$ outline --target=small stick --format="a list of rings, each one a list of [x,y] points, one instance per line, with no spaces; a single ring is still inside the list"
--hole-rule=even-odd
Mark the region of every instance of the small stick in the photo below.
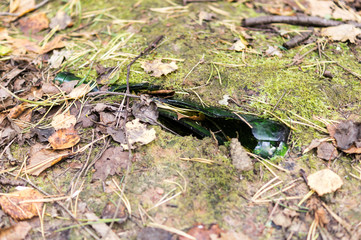
[[[295,47],[299,45],[310,37],[313,33],[314,32],[312,28],[311,31],[307,32],[305,32],[292,38],[288,41],[283,44],[284,47],[288,49],[294,48]]]
[[[220,0],[183,0],[183,5],[187,5],[188,3],[197,2],[216,2]]]
[[[305,26],[322,27],[337,26],[346,23],[344,22],[332,20],[328,20],[323,18],[311,16],[260,16],[262,17],[249,18],[243,19],[242,24],[243,27],[250,27],[254,26],[261,25],[276,23],[281,23],[294,25]],[[349,24],[351,24],[357,27],[360,27],[361,25],[360,23],[351,22],[347,22]]]

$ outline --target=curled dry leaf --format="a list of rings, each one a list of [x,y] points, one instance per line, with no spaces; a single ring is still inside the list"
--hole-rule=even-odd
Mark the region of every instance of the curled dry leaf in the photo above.
[[[89,92],[90,92],[91,88],[88,84],[83,84],[75,88],[69,93],[68,97],[74,99],[78,99],[84,96]]]
[[[77,132],[74,127],[75,126],[71,126],[71,127],[63,129],[60,129],[55,132],[50,136],[48,140],[51,145],[53,149],[65,149],[70,148],[76,145],[80,140],[80,138]]]
[[[65,150],[57,151],[49,149],[45,149],[43,145],[39,144],[37,144],[32,147],[30,152],[29,163],[24,171],[29,174],[37,176],[46,169],[57,163],[62,160],[68,157],[72,154],[70,150]]]
[[[246,48],[247,44],[248,43],[244,40],[240,39],[241,40],[237,40],[229,49],[230,50],[238,51],[242,51]]]
[[[64,128],[70,128],[73,124],[75,127],[76,122],[76,118],[74,115],[70,115],[67,111],[67,113],[62,113],[54,117],[51,123],[52,127],[56,130],[58,130]]]
[[[328,37],[333,40],[335,41],[339,41],[344,42],[348,40],[353,44],[356,40],[357,35],[361,34],[361,29],[354,26],[355,25],[347,24],[343,24],[338,26],[323,28],[321,31],[321,35],[324,36]]]
[[[21,220],[30,219],[35,216],[38,216],[38,213],[41,213],[42,209],[43,203],[39,203],[31,202],[31,200],[35,200],[44,198],[42,194],[36,190],[31,188],[26,188],[26,189],[7,194],[0,196],[0,204],[4,212],[8,214],[16,220]]]
[[[335,173],[332,170],[328,169],[323,169],[308,176],[307,178],[309,187],[316,192],[320,196],[325,195],[323,194],[334,192],[338,189],[343,185],[343,182],[341,178]]]
[[[134,148],[133,144],[137,143],[141,145],[144,145],[149,143],[155,139],[156,137],[155,131],[153,128],[149,129],[146,128],[148,127],[144,124],[140,123],[139,119],[134,119],[133,121],[129,122],[126,123],[126,127],[128,135],[129,145],[130,143],[131,148]],[[128,145],[126,144],[122,144],[122,147],[127,150],[128,150]]]
[[[72,20],[70,16],[65,13],[67,12],[62,11],[58,11],[55,17],[51,19],[50,28],[52,29],[56,27],[58,27],[58,30],[63,30],[68,27],[72,26],[73,24]]]
[[[150,76],[159,77],[163,75],[166,75],[178,69],[178,67],[175,62],[167,63],[162,63],[162,60],[160,59],[156,59],[156,60],[149,62],[143,62],[142,64],[142,68],[148,73],[153,72]]]

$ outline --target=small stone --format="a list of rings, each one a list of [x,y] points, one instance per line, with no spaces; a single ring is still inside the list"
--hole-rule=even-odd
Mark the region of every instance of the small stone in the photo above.
[[[248,171],[253,169],[253,164],[252,159],[248,156],[247,152],[236,138],[231,139],[230,150],[232,162],[236,169],[240,170],[241,171]]]

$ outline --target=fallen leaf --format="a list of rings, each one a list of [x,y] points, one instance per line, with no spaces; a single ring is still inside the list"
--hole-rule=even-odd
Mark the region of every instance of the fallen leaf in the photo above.
[[[50,28],[53,29],[57,27],[58,27],[58,30],[64,30],[64,29],[73,25],[72,19],[71,18],[66,12],[62,11],[58,11],[56,15],[56,16],[51,19]]]
[[[71,56],[72,52],[67,50],[63,50],[59,51],[58,50],[54,50],[53,53],[48,62],[49,63],[51,68],[59,68],[64,60],[67,59]]]
[[[211,224],[208,228],[203,224],[196,224],[186,233],[189,234],[189,235],[194,237],[198,240],[221,240],[222,238],[222,234],[226,232],[220,228],[218,224]],[[182,236],[181,236],[180,235],[179,240],[185,240],[189,238]],[[223,238],[224,240],[227,238]]]
[[[248,171],[253,169],[253,164],[252,159],[248,156],[247,152],[244,148],[240,143],[237,138],[232,138],[231,141],[230,147],[230,151],[232,162],[235,168],[241,171]]]
[[[346,21],[348,20],[353,21],[360,22],[361,18],[355,11],[350,8],[347,9],[344,7],[341,8],[337,5],[331,0],[308,0],[309,4],[309,12],[310,10],[312,16],[319,16],[323,18],[329,18],[331,17],[335,19],[343,19],[341,20]]]
[[[10,1],[10,13],[19,14],[15,18],[22,16],[27,13],[35,9],[36,2],[34,1],[36,0],[16,0],[14,1]]]
[[[303,154],[304,154],[312,150],[313,149],[318,147],[325,139],[313,139],[308,147],[304,149]]]
[[[324,28],[320,31],[322,36],[326,36],[335,41],[339,41],[344,42],[348,40],[352,43],[355,43],[357,35],[361,34],[361,29],[354,26],[355,25],[347,24],[343,24],[337,26]]]
[[[29,17],[23,18],[22,17],[19,21],[21,31],[25,33],[25,34],[34,33],[40,32],[40,31],[49,27],[49,21],[45,13],[37,13]]]
[[[269,46],[267,50],[266,51],[266,55],[269,56],[276,56],[280,57],[284,56],[282,54],[277,47]]]
[[[291,226],[292,222],[292,219],[288,216],[287,216],[281,211],[280,211],[276,213],[272,216],[272,221],[273,221],[275,225],[280,226],[283,228],[287,228],[287,227]]]
[[[59,88],[54,85],[55,84],[48,82],[46,82],[42,84],[42,90],[44,94],[53,95],[58,94],[56,93],[60,93],[60,92]]]
[[[79,86],[78,86],[71,91],[68,95],[69,98],[74,99],[78,99],[84,96],[89,92],[90,92],[91,88],[88,84],[83,84]]]
[[[16,220],[21,220],[30,219],[35,216],[38,216],[39,213],[41,213],[43,203],[27,202],[22,201],[29,201],[33,200],[42,199],[43,195],[36,190],[31,188],[26,188],[26,189],[18,191],[3,195],[0,198],[0,204],[4,212],[8,214]]]
[[[10,109],[8,116],[11,119],[15,119],[17,118],[24,113],[27,108],[28,110],[29,104],[25,102],[22,103]]]
[[[229,48],[229,50],[240,51],[244,50],[245,49],[247,45],[245,41],[246,40],[240,40],[242,39],[238,40]]]
[[[128,217],[128,215],[125,206],[122,204],[120,204],[119,208],[116,214],[115,213],[117,206],[113,203],[112,202],[108,202],[104,208],[101,215],[102,219],[113,219],[114,217],[114,213],[116,219],[120,219],[119,220],[115,222],[120,223],[121,223],[125,222]]]
[[[45,146],[44,146],[40,144],[35,144],[35,145],[31,147],[29,159],[29,163],[24,171],[25,172],[29,174],[37,176],[46,169],[52,166],[62,160],[68,157],[72,154],[70,150],[65,150],[57,151],[49,149],[45,149]]]
[[[75,126],[71,126],[71,127],[63,129],[60,129],[55,132],[50,136],[48,140],[51,145],[53,149],[65,149],[70,148],[76,145],[80,140],[80,138],[77,132],[74,127]]]
[[[343,182],[341,178],[335,173],[332,170],[328,169],[323,169],[312,174],[307,177],[309,187],[316,192],[320,196],[321,196],[327,193],[331,193],[336,191],[338,189],[343,185]]]
[[[0,40],[3,40],[8,38],[9,37],[8,32],[8,30],[6,28],[0,27]]]
[[[101,239],[110,240],[120,240],[116,233],[114,233],[112,229],[105,223],[101,222],[99,218],[95,214],[91,212],[86,212],[88,213],[85,213],[86,218],[91,222],[97,222],[94,224],[92,224],[92,228],[94,228],[97,233],[103,238]]]
[[[149,143],[155,139],[156,137],[155,131],[153,128],[149,129],[148,130],[146,125],[141,123],[139,119],[134,119],[133,121],[129,122],[126,123],[126,127],[128,135],[128,139],[130,147],[133,149],[135,148],[134,144],[137,143],[140,145],[144,145]],[[121,144],[124,149],[128,151],[128,145],[126,144]]]
[[[35,43],[27,39],[16,39],[12,38],[11,40],[12,48],[12,54],[15,55],[23,55],[27,52],[31,52],[38,53],[41,51],[41,47],[40,47]]]
[[[21,240],[25,239],[25,238],[28,233],[32,228],[32,227],[29,223],[25,221],[20,221],[22,222],[18,222],[17,224],[7,228],[3,229],[0,230],[0,239],[3,240]]]
[[[103,181],[108,177],[108,175],[120,174],[122,171],[122,169],[126,169],[129,163],[129,154],[128,152],[124,152],[122,148],[120,147],[111,147],[106,150],[102,155],[99,160],[95,163],[95,167],[96,171],[93,175],[93,179],[99,179]]]
[[[202,25],[203,21],[210,21],[217,16],[215,14],[203,11],[200,11],[199,16],[199,24]]]
[[[63,38],[63,36],[59,35],[57,36],[55,36],[54,39],[47,43],[42,47],[39,49],[37,53],[42,54],[48,53],[49,52],[55,49],[61,48],[65,47],[66,43],[62,40]]]
[[[126,143],[126,139],[124,131],[122,129],[118,129],[111,127],[107,127],[106,129],[108,134],[110,134],[114,141],[115,141],[119,143],[124,144]]]
[[[329,161],[334,159],[338,156],[338,152],[336,148],[332,143],[326,142],[322,142],[317,148],[317,157],[322,159],[327,160]]]
[[[132,109],[132,113],[134,117],[139,119],[143,122],[147,122],[152,124],[156,124],[157,122],[158,117],[159,113],[157,109],[157,105],[151,100],[153,99],[141,97],[141,101],[133,103]]]
[[[161,75],[166,75],[178,69],[178,67],[175,62],[167,63],[162,63],[162,60],[160,59],[156,59],[156,60],[148,62],[143,62],[142,65],[141,65],[145,72],[149,73],[152,72],[151,76],[158,77],[163,76]]]
[[[114,126],[116,122],[117,118],[115,114],[110,112],[101,112],[99,113],[100,121],[100,122],[104,124],[105,125],[109,125]]]
[[[61,84],[60,89],[67,94],[69,94],[73,91],[75,87],[78,83],[80,81],[76,80],[72,80],[74,81],[65,82]]]
[[[33,129],[33,130],[37,136],[39,141],[42,143],[47,142],[48,142],[48,138],[55,132],[54,128],[44,128],[46,129],[40,128],[37,128]]]
[[[353,144],[358,141],[359,129],[359,124],[357,124],[351,121],[343,121],[338,124],[335,127],[331,136],[335,138],[338,147],[342,150],[346,150],[352,147]]]
[[[64,128],[70,128],[73,124],[75,127],[76,122],[76,118],[74,115],[70,115],[67,111],[66,113],[62,113],[54,117],[51,123],[52,127],[56,130],[58,130]]]

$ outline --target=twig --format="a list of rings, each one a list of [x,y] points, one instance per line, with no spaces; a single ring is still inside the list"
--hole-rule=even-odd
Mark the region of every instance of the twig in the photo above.
[[[104,91],[98,91],[96,92],[92,92],[87,94],[87,96],[105,95],[120,95],[129,97],[134,98],[140,98],[140,96],[131,94],[118,92]]]
[[[332,20],[328,20],[323,18],[311,16],[260,16],[262,17],[249,18],[243,19],[242,24],[243,27],[250,27],[254,26],[261,25],[276,23],[281,23],[295,25],[304,26],[323,27],[336,26],[346,23],[344,22]],[[346,22],[353,25],[360,28],[361,24],[360,23],[350,22]]]
[[[183,5],[187,5],[188,3],[197,2],[216,2],[220,0],[183,0]]]
[[[288,41],[283,44],[284,47],[288,49],[290,49],[299,45],[310,37],[313,33],[313,27],[309,32],[305,32],[292,38]]]

